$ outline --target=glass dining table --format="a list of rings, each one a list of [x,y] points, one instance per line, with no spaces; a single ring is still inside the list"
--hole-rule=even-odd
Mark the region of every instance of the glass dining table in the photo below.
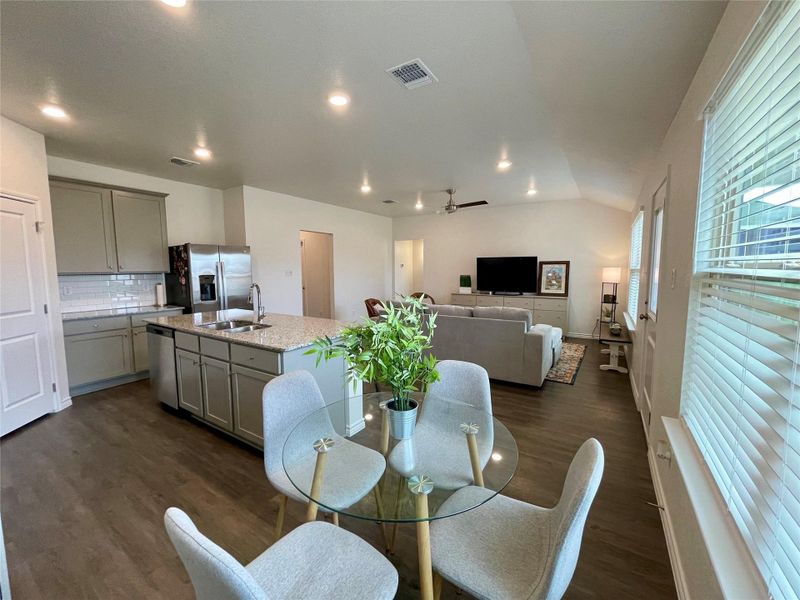
[[[308,499],[307,520],[315,520],[318,509],[379,523],[387,552],[392,551],[398,523],[415,523],[416,527],[421,597],[425,600],[434,598],[429,522],[433,520],[448,518],[475,508],[489,501],[506,486],[515,473],[518,457],[516,442],[507,428],[491,414],[460,401],[437,394],[413,395],[420,405],[414,434],[409,439],[397,440],[392,437],[386,405],[391,399],[391,393],[377,392],[353,397],[331,403],[305,416],[288,435],[283,448],[283,467],[291,483]],[[458,494],[460,489],[478,485],[487,491],[481,494]],[[354,494],[361,499],[353,504]],[[348,498],[345,506],[340,498]]]

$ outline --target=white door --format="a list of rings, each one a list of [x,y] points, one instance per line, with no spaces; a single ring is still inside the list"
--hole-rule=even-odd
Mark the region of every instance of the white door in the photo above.
[[[662,281],[660,268],[662,253],[662,245],[668,190],[669,175],[662,182],[652,197],[649,215],[650,229],[646,255],[642,257],[642,264],[640,288],[644,293],[643,308],[639,315],[639,334],[641,338],[641,359],[638,371],[634,379],[639,382],[639,405],[646,433],[649,429],[653,393],[653,362],[656,346],[658,318],[658,290]]]
[[[1,436],[53,410],[53,380],[51,373],[48,326],[46,312],[45,278],[42,248],[37,234],[35,208],[33,203],[2,196],[0,200],[0,426]]]
[[[301,231],[301,255],[303,302],[303,312],[304,316],[327,318],[333,318],[333,235],[328,233]]]

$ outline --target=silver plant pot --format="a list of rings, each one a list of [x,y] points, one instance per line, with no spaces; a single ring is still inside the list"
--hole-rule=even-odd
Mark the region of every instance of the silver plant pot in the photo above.
[[[413,400],[409,400],[410,410],[400,411],[395,409],[395,401],[393,400],[386,404],[389,414],[389,428],[390,434],[394,439],[401,440],[409,439],[413,437],[415,429],[418,407],[418,403]]]

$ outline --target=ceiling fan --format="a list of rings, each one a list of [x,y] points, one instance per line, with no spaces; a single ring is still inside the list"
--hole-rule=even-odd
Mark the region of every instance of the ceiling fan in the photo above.
[[[447,214],[453,214],[459,209],[473,207],[475,206],[488,205],[488,201],[484,200],[459,204],[454,203],[453,197],[456,190],[451,188],[444,190],[449,196],[449,199],[445,206],[439,211],[437,211],[437,215],[443,212]]]

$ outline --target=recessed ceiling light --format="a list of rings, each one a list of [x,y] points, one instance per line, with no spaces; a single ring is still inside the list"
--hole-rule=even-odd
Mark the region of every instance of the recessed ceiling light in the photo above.
[[[65,111],[61,108],[57,106],[51,105],[46,105],[41,108],[41,112],[46,116],[53,118],[60,119],[66,119],[67,115]]]
[[[421,196],[418,196],[415,205],[415,209],[417,210],[421,210],[425,207],[424,206],[422,202]]]
[[[497,164],[497,168],[500,170],[505,170],[509,169],[512,165],[512,162],[506,159],[501,159]]]
[[[497,461],[503,460],[502,459],[502,455],[496,452],[491,455],[492,460]]]
[[[339,93],[329,95],[328,99],[329,103],[334,106],[339,107],[345,106],[350,103],[350,99],[347,95]]]
[[[194,148],[194,155],[198,157],[198,158],[207,159],[211,158],[212,154],[211,151],[206,148],[202,147]]]
[[[538,191],[532,188],[527,190],[527,195],[530,196],[534,196],[537,192]]]
[[[365,184],[362,185],[360,189],[362,193],[368,193],[371,191],[371,187],[370,185],[365,183]]]
[[[188,0],[161,0],[161,2],[168,6],[175,8],[182,8],[186,6]]]

